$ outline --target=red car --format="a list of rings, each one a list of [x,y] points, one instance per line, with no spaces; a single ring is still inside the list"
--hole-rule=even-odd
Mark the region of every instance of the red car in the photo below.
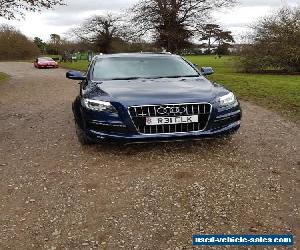
[[[45,57],[40,57],[42,58],[37,58],[34,63],[34,65],[35,67],[40,69],[43,68],[57,68],[59,67],[57,62],[52,59],[53,58]]]

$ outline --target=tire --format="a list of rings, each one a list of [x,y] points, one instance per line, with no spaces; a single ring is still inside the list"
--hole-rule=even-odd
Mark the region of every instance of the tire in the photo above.
[[[77,123],[76,121],[75,124],[76,133],[78,140],[81,145],[90,145],[94,143],[86,136],[85,132],[81,129]]]

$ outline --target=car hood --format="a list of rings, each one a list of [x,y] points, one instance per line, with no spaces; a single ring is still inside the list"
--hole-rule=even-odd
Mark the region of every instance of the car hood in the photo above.
[[[105,96],[105,99],[113,102],[118,102],[128,106],[138,105],[170,103],[183,103],[206,102],[210,102],[215,99],[221,87],[212,83],[203,77],[197,77],[195,78],[179,78],[173,79],[169,78],[155,79],[122,80],[106,81],[97,84],[98,91],[91,91],[89,97],[90,98],[102,100]],[[224,92],[225,89],[221,88]]]

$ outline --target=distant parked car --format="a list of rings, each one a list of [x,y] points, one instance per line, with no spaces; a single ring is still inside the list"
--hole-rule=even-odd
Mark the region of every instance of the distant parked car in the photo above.
[[[53,58],[45,57],[40,57],[35,60],[34,65],[35,67],[40,69],[43,68],[57,68],[59,67],[57,62],[52,59]]]

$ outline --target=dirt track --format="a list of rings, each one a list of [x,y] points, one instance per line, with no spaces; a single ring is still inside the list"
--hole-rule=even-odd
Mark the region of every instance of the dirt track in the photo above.
[[[0,249],[184,249],[191,249],[191,236],[195,233],[218,234],[267,233],[294,234],[297,241],[294,249],[300,248],[300,217],[299,213],[300,195],[300,128],[266,109],[247,103],[242,103],[244,114],[242,130],[230,140],[210,140],[206,141],[164,144],[120,146],[102,146],[80,147],[75,136],[71,107],[71,103],[78,91],[77,84],[64,78],[65,70],[36,70],[28,63],[0,63],[0,71],[11,75],[11,80],[0,85]]]

